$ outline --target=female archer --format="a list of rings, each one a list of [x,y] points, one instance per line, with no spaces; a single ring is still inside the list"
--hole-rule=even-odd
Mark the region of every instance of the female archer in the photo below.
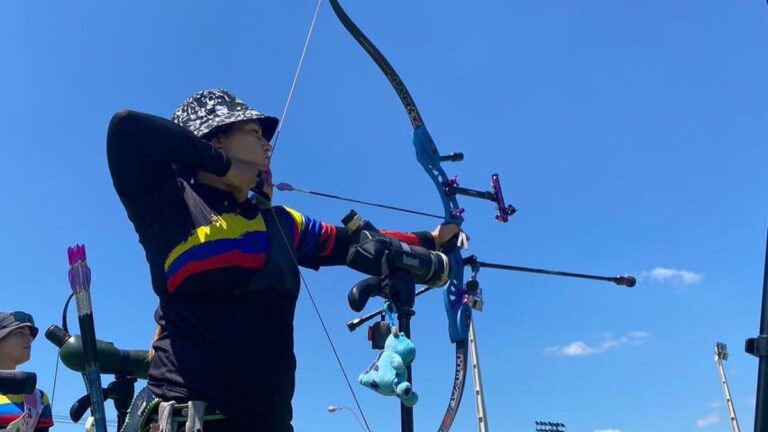
[[[293,431],[291,400],[294,392],[296,363],[293,346],[293,319],[300,286],[299,266],[316,269],[322,266],[343,265],[353,241],[344,228],[323,223],[291,209],[264,205],[271,200],[270,142],[278,126],[278,118],[259,113],[222,88],[199,92],[182,103],[170,120],[134,111],[121,111],[111,119],[107,137],[107,156],[114,187],[145,251],[154,291],[160,301],[154,317],[161,328],[154,343],[148,386],[153,395],[167,401],[203,400],[227,416],[206,426],[206,431]],[[435,250],[459,231],[455,225],[445,225],[432,232],[384,232],[405,243]]]
[[[11,432],[47,432],[53,425],[51,406],[47,395],[42,390],[36,389],[32,394],[14,394],[0,393],[0,430]],[[31,346],[38,333],[38,329],[35,325],[33,318],[30,314],[20,311],[0,313],[0,370],[15,370],[20,365],[28,361],[31,357]]]

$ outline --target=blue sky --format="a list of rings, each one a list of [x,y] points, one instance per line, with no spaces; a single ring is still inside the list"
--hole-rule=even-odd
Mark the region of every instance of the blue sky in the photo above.
[[[500,173],[507,200],[521,210],[505,225],[494,222],[492,204],[463,200],[472,252],[485,261],[612,275],[628,272],[641,278],[632,291],[603,283],[483,270],[480,275],[487,306],[476,318],[490,428],[497,431],[532,431],[536,420],[564,422],[571,431],[645,432],[726,430],[729,426],[712,350],[716,340],[728,343],[732,355],[726,365],[742,428],[752,427],[757,361],[742,352],[743,339],[757,335],[768,209],[765,138],[768,132],[768,9],[763,1],[730,2],[699,0],[629,2],[542,0],[344,2],[351,16],[385,53],[409,87],[441,151],[464,151],[466,161],[446,167],[464,186],[483,188],[494,171]],[[132,349],[148,348],[154,328],[152,314],[156,305],[141,247],[111,186],[105,158],[105,133],[110,116],[122,107],[168,116],[182,99],[204,88],[225,87],[264,112],[281,113],[314,9],[314,1],[289,2],[4,2],[0,4],[3,78],[0,82],[4,151],[0,268],[3,285],[1,310],[24,309],[34,314],[41,329],[58,322],[67,292],[66,246],[81,242],[88,246],[98,337]],[[273,164],[276,180],[311,189],[369,199],[439,213],[438,197],[412,154],[408,119],[388,83],[324,3]],[[297,432],[360,430],[350,412],[326,413],[327,405],[354,405],[304,291],[296,314],[296,347],[299,364],[294,423]],[[448,401],[454,360],[439,292],[420,298],[412,332],[419,353],[415,364],[416,430],[436,429]],[[352,380],[375,358],[363,332],[349,333],[343,323],[356,315],[346,306],[346,292],[361,276],[343,268],[304,273]],[[355,385],[365,415],[375,431],[398,430],[398,403]],[[350,205],[283,192],[275,200],[324,221],[338,222]],[[35,343],[33,360],[21,368],[38,372],[40,388],[52,392],[56,351],[42,337]],[[62,416],[84,391],[79,374],[60,368],[53,412]],[[433,229],[433,220],[357,207],[378,226],[406,230]],[[453,430],[477,428],[470,383]],[[58,425],[56,431],[82,430],[82,426]]]

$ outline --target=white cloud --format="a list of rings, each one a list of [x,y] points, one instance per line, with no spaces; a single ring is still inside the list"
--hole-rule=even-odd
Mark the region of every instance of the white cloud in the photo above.
[[[648,337],[650,335],[646,332],[642,331],[632,331],[627,334],[630,338],[639,339],[643,339]]]
[[[697,420],[696,425],[697,428],[703,428],[720,422],[721,418],[716,414],[711,414]]]
[[[578,356],[587,355],[595,353],[598,349],[589,346],[585,343],[581,341],[575,341],[570,344],[560,348],[554,347],[556,351],[560,351],[562,355],[569,356]]]
[[[709,407],[714,408],[719,408],[721,404],[721,402],[720,401],[716,401],[709,404],[708,405]]]
[[[621,432],[619,429],[611,428],[607,429],[597,429],[593,431],[595,432]]]
[[[638,331],[632,331],[618,338],[614,338],[610,334],[606,335],[602,341],[594,345],[590,345],[583,341],[575,341],[563,346],[556,346],[548,347],[544,352],[548,354],[573,357],[578,356],[583,356],[602,353],[612,348],[624,345],[642,345],[649,336],[648,332]]]
[[[690,285],[697,284],[702,281],[703,276],[701,273],[697,273],[687,270],[682,270],[659,267],[656,267],[651,270],[643,272],[640,277],[642,279],[648,279],[654,282],[665,283],[669,283],[677,285]]]

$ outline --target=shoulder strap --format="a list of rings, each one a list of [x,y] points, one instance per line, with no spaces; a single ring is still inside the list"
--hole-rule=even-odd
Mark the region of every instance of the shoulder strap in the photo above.
[[[293,255],[297,252],[291,248],[295,243],[295,227],[287,223],[286,219],[279,217],[276,213],[282,210],[279,208],[259,209],[266,226],[270,244],[270,250],[266,265],[262,275],[252,278],[249,284],[249,289],[256,290],[266,287],[280,286],[285,290],[297,296],[300,289],[300,277],[294,263]],[[271,277],[264,277],[271,274]]]

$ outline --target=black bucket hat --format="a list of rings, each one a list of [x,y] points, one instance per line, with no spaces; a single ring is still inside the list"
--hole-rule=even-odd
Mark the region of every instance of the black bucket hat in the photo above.
[[[256,120],[260,123],[264,138],[270,141],[275,133],[279,120],[275,117],[263,114],[251,108],[241,100],[226,90],[221,88],[202,91],[184,101],[180,107],[176,109],[171,120],[189,130],[199,137],[203,136],[218,127],[228,124],[246,120]]]
[[[33,339],[37,336],[39,330],[35,325],[32,315],[19,311],[7,312],[0,313],[0,339],[1,339],[14,330],[21,327],[30,327],[30,333]]]

